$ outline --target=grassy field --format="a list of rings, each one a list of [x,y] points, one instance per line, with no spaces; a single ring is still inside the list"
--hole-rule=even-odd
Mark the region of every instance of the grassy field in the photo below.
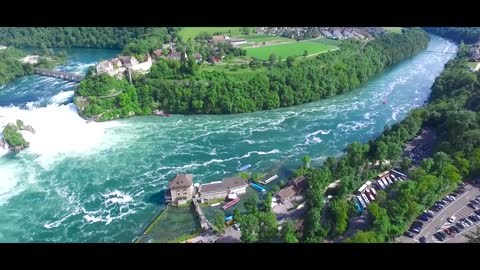
[[[308,40],[308,42],[311,42],[323,44],[333,46],[337,46],[341,44],[342,42],[343,41],[336,40],[325,38],[323,38],[325,37],[316,39]]]
[[[386,30],[390,32],[397,33],[399,33],[400,35],[402,27],[382,27]]]
[[[249,41],[254,42],[269,42],[273,41],[282,42],[293,42],[294,40],[288,38],[275,36],[269,35],[263,35],[251,34],[247,36],[242,36],[242,38],[244,38]]]
[[[218,32],[224,33],[227,34],[229,30],[230,32],[229,36],[238,37],[243,36],[243,35],[240,31],[240,26],[238,27],[186,27],[182,29],[179,33],[186,41],[190,38],[194,39],[193,38],[200,33],[205,32],[212,34]],[[253,29],[253,27],[250,27],[251,32]]]
[[[309,55],[315,54],[328,51],[335,48],[334,46],[327,45],[315,42],[291,42],[293,43],[288,43],[277,45],[266,46],[251,48],[247,48],[247,56],[263,60],[267,60],[269,56],[273,53],[280,56],[284,59],[290,56],[303,56],[305,49]]]

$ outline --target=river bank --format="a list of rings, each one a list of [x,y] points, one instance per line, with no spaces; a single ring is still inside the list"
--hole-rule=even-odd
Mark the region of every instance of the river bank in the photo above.
[[[380,134],[385,126],[398,122],[413,108],[421,106],[429,94],[431,85],[451,55],[426,53],[421,52],[382,73],[358,89],[343,95],[299,106],[237,115],[174,115],[167,117],[146,116],[101,123],[85,123],[72,103],[74,84],[37,76],[24,77],[0,89],[0,122],[21,119],[35,127],[36,134],[30,139],[31,147],[15,156],[4,155],[0,157],[0,242],[130,242],[153,216],[164,206],[163,194],[169,179],[178,173],[193,173],[197,182],[205,183],[221,179],[240,165],[250,163],[252,172],[263,171],[267,168],[276,167],[286,175],[302,164],[301,157],[311,155],[314,165],[323,161],[324,157],[341,154],[345,145],[354,141],[366,141]],[[101,59],[109,59],[119,52],[91,50],[72,50],[68,64],[59,69],[68,72],[83,72]],[[457,48],[453,43],[433,36],[428,50],[454,52]],[[388,104],[383,104],[384,96],[388,96]],[[34,210],[32,204],[39,205]]]

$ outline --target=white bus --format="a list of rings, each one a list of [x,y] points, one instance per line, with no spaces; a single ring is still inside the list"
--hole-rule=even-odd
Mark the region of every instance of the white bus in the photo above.
[[[359,193],[357,194],[361,194],[368,186],[369,185],[365,184],[363,185],[359,188],[357,192]]]
[[[383,190],[384,188],[385,190],[385,186],[381,180],[377,180],[377,182]]]
[[[364,200],[367,204],[370,204],[370,202],[366,195],[362,193],[361,195]]]
[[[406,175],[402,173],[392,169],[391,171],[396,174],[398,174],[398,175],[406,178],[407,176]]]
[[[360,204],[361,204],[364,209],[367,207],[361,196],[356,196],[357,199]]]

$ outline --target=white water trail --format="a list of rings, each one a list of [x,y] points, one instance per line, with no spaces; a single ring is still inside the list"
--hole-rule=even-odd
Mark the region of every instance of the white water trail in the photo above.
[[[29,110],[24,110],[14,106],[6,107],[0,107],[0,113],[3,117],[0,118],[0,128],[10,123],[15,123],[17,119],[22,120],[25,125],[31,125],[35,131],[35,135],[27,131],[21,131],[26,141],[30,142],[30,147],[25,150],[21,154],[27,153],[36,156],[39,164],[45,167],[53,163],[59,155],[82,155],[90,153],[94,148],[100,148],[105,144],[104,140],[106,129],[119,125],[118,122],[97,123],[93,122],[88,123],[80,117],[74,104],[70,103],[66,105],[51,104],[45,107],[36,108],[34,107]],[[66,95],[61,93],[53,98],[57,101],[62,100],[71,94],[65,91]]]

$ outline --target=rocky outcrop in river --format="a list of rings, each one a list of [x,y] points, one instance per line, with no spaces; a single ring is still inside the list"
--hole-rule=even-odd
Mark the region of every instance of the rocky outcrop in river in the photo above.
[[[29,142],[26,141],[21,132],[23,130],[25,130],[35,134],[35,131],[32,126],[26,125],[23,124],[23,121],[17,119],[16,124],[10,123],[6,125],[2,132],[3,136],[0,145],[4,150],[7,145],[10,151],[19,152],[30,146],[29,145]]]

